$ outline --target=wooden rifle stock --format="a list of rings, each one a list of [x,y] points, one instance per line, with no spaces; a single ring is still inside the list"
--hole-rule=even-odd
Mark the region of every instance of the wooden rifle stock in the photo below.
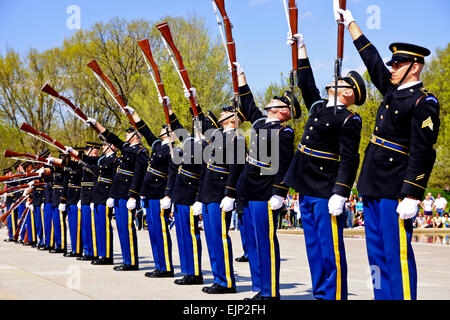
[[[343,23],[343,17],[341,14],[341,19],[338,24],[338,37],[337,52],[337,56],[340,60],[341,59],[343,58],[344,46],[344,35],[345,27]],[[339,0],[339,3],[340,9],[346,10],[346,0]]]
[[[21,219],[20,219],[14,235],[13,238],[15,240],[17,240],[19,236],[21,230],[29,211],[29,207],[26,207],[22,214]]]
[[[298,33],[298,9],[296,5],[296,1],[294,0],[289,0],[289,19],[292,36]],[[292,62],[294,73],[298,68],[298,55],[297,40],[291,45],[292,57]]]
[[[69,99],[61,95],[53,88],[47,83],[40,90],[56,98],[61,100],[68,106],[69,106],[72,111],[80,118],[84,121],[88,121],[88,117],[82,112],[80,108],[75,106]],[[95,125],[91,124],[89,125],[100,135],[100,131]]]
[[[4,225],[6,221],[6,220],[11,213],[27,198],[28,198],[29,195],[22,195],[15,203],[11,205],[7,212],[0,216],[0,220]]]
[[[178,64],[178,70],[179,72],[185,87],[190,93],[191,86],[188,74],[186,69],[184,65],[182,57],[175,45],[173,39],[168,23],[164,22],[156,26],[156,27],[160,32],[165,40],[172,50],[173,54],[174,54]],[[199,117],[198,116],[197,108],[196,104],[195,99],[191,93],[189,98],[190,104],[195,118]]]
[[[119,95],[113,84],[110,79],[106,76],[95,59],[93,59],[87,64],[89,68],[107,84],[112,93],[114,99],[125,112],[126,115],[129,121],[137,133],[137,127],[135,122],[132,117],[125,108],[126,105],[121,95]]]
[[[224,0],[214,0],[223,20],[225,30],[225,34],[227,42],[227,48],[229,61],[232,69],[232,79],[233,91],[236,98],[239,94],[239,89],[237,71],[236,67],[234,64],[236,61],[236,48],[234,40],[232,34],[232,28],[231,23],[228,17],[226,12]]]
[[[19,153],[9,150],[5,150],[4,157],[23,157],[35,160],[46,163],[48,163],[48,160],[44,158],[34,155],[27,153]],[[51,164],[59,167],[64,168],[64,166],[60,164],[56,163],[53,163]]]
[[[28,185],[30,184],[26,184],[22,185],[16,186],[3,190],[0,191],[0,195],[4,195],[2,194],[6,193],[17,190],[25,189],[32,186]],[[43,183],[35,183],[34,186],[39,186],[45,184]]]
[[[30,177],[39,176],[39,174],[35,172],[30,172],[32,173],[14,174],[10,176],[0,176],[0,182],[8,181],[14,179],[19,178],[23,178]]]
[[[148,39],[146,39],[138,41],[138,44],[141,49],[143,53],[150,63],[153,70],[154,75],[156,83],[155,84],[160,96],[163,97],[166,95],[165,92],[164,84],[162,82],[159,70],[154,59],[151,51],[150,44]],[[163,99],[163,104],[162,102],[166,123],[169,127],[170,126],[170,122],[168,108],[167,104],[165,99]]]
[[[23,123],[20,128],[20,130],[27,132],[33,135],[42,137],[45,140],[50,144],[56,147],[61,150],[66,151],[67,151],[67,148],[62,144],[58,141],[52,138],[46,134],[37,130],[29,125],[25,123]],[[70,155],[77,160],[81,160],[80,159],[77,155],[70,151]]]

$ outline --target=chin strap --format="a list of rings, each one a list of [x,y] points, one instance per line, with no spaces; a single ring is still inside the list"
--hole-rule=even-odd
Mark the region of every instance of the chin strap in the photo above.
[[[404,75],[398,84],[399,87],[405,79],[407,75],[408,75],[414,64],[414,62],[411,62],[411,63]]]

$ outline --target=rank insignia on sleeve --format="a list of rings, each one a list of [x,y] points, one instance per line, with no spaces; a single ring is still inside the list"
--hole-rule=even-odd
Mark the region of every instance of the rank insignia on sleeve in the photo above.
[[[433,123],[431,119],[431,117],[428,117],[427,119],[423,121],[422,126],[422,128],[429,127],[433,132]]]
[[[419,180],[424,178],[425,176],[425,174],[420,174],[422,175],[417,176],[416,180]]]

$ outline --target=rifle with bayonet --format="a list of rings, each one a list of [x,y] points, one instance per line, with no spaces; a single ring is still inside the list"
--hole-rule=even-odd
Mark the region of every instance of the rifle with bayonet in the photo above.
[[[337,21],[338,25],[337,46],[337,57],[335,60],[334,73],[335,83],[334,106],[334,114],[336,114],[337,99],[338,93],[338,82],[342,76],[342,64],[344,48],[344,35],[345,29],[343,17],[344,16],[340,15],[340,19],[341,20]],[[339,6],[341,10],[346,10],[346,0],[339,0]]]

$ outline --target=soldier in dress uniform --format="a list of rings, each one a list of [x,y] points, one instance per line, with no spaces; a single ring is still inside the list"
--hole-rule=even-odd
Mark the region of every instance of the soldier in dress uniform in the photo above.
[[[71,251],[64,254],[65,257],[81,257],[83,250],[81,222],[82,217],[81,210],[77,207],[80,200],[81,192],[82,166],[76,162],[74,162],[73,156],[67,164],[72,170],[66,174],[68,175],[67,190],[66,213],[68,218],[69,232],[71,243]],[[81,147],[73,149],[80,151],[85,149],[84,148]],[[61,164],[62,160],[56,159],[54,161]]]
[[[121,245],[123,260],[123,264],[113,267],[117,271],[124,271],[139,270],[138,251],[136,230],[134,222],[136,209],[136,205],[139,201],[141,187],[148,161],[148,152],[141,143],[137,132],[131,127],[126,130],[126,141],[121,140],[120,138],[98,123],[95,119],[89,118],[88,123],[96,126],[108,143],[113,144],[122,153],[117,170],[114,176],[110,196],[114,203],[114,209],[118,232]],[[107,199],[107,205],[111,205],[111,200]]]
[[[25,210],[27,201],[23,201],[17,208],[17,222],[18,220],[19,222],[22,217],[22,215]],[[21,227],[20,230],[18,239],[17,243],[24,244],[24,239],[25,235],[26,227],[25,228],[26,222],[23,222]],[[22,174],[26,173],[25,168],[30,162],[26,161],[20,163],[16,170],[17,173]],[[20,193],[16,193],[16,199],[18,199],[20,195]]]
[[[43,176],[44,187],[43,196],[43,211],[42,230],[44,241],[44,246],[38,247],[38,250],[50,250],[54,248],[54,231],[52,221],[52,207],[53,185],[53,171],[51,166],[44,166],[44,172],[49,172],[52,174]],[[52,159],[51,156],[46,159]]]
[[[67,249],[66,218],[66,206],[68,186],[68,173],[63,169],[59,167],[52,167],[53,177],[52,204],[52,222],[53,246],[54,248],[50,250],[50,253],[66,253]],[[50,163],[54,160],[61,163],[63,166],[67,166],[70,157],[66,154],[61,152],[59,154],[60,162],[56,159],[50,158]]]
[[[245,137],[236,134],[236,127],[245,120],[237,110],[235,117],[233,106],[228,106],[223,108],[217,123],[222,126],[215,130],[210,140],[208,158],[202,168],[201,175],[198,200],[203,204],[202,216],[204,229],[214,280],[213,286],[203,288],[203,292],[211,294],[236,293],[236,287],[233,266],[232,244],[228,232],[230,226],[232,213],[235,207],[235,200],[237,196],[236,185],[245,163]]]
[[[283,122],[300,116],[300,106],[293,93],[286,90],[281,97],[275,96],[264,108],[267,112],[267,117],[263,116],[262,112],[255,104],[253,96],[247,83],[242,69],[239,64],[235,62],[238,72],[240,101],[242,114],[246,120],[252,122],[252,129],[248,154],[246,163],[238,183],[237,190],[239,196],[245,203],[244,209],[248,228],[246,224],[250,267],[252,274],[253,287],[261,290],[251,299],[262,300],[276,300],[280,299],[279,286],[280,256],[278,241],[276,235],[276,225],[277,217],[289,190],[283,180],[294,153],[294,130]],[[265,158],[263,150],[267,150]]]
[[[366,240],[369,262],[373,268],[372,276],[375,281],[374,290],[375,299],[417,299],[417,274],[415,260],[411,244],[413,230],[412,219],[418,211],[418,204],[422,198],[434,164],[436,153],[433,147],[437,140],[440,125],[439,114],[439,102],[433,94],[425,89],[420,81],[420,75],[424,65],[424,57],[430,54],[429,50],[420,46],[406,43],[393,43],[388,47],[392,52],[392,58],[385,64],[392,69],[387,68],[374,45],[364,36],[354,20],[350,11],[335,8],[335,17],[343,16],[345,25],[349,30],[355,46],[368,70],[372,82],[382,95],[383,99],[378,109],[372,138],[366,150],[357,186],[363,200]]]
[[[203,159],[202,154],[197,158],[204,145],[203,136],[206,130],[213,128],[214,124],[202,111],[198,103],[196,103],[198,118],[201,128],[195,129],[193,134],[187,138],[177,134],[178,139],[183,142],[183,151],[181,155],[182,162],[179,167],[174,186],[167,197],[163,199],[169,207],[171,202],[174,206],[174,213],[178,246],[180,259],[181,270],[186,276],[173,282],[179,285],[188,285],[203,284],[203,279],[201,265],[201,252],[202,248],[200,234],[200,230],[198,226],[199,216],[202,212],[202,203],[198,201],[198,190]],[[172,129],[176,133],[183,128],[179,121],[172,120]],[[191,88],[191,92],[185,89],[185,97],[188,99],[191,93],[197,101],[195,88]],[[171,119],[176,119],[174,113]]]
[[[181,151],[173,146],[169,147],[173,139],[167,135],[166,126],[163,126],[158,137],[156,137],[144,121],[139,116],[135,110],[130,107],[126,107],[136,123],[139,132],[146,140],[151,147],[150,159],[141,189],[141,194],[146,212],[146,219],[153,256],[155,264],[155,270],[144,274],[148,277],[173,277],[172,246],[171,236],[169,231],[170,199],[164,203],[163,204],[162,199],[169,195],[176,178],[178,167],[172,160],[171,151],[173,147],[175,153]],[[172,111],[169,98],[165,96],[169,111],[172,115]],[[171,120],[176,121],[175,117],[171,115]]]
[[[37,244],[37,248],[39,249],[44,247],[44,234],[43,230],[44,210],[44,192],[45,188],[42,184],[42,186],[36,186],[33,190],[32,198],[33,200],[33,205],[34,221],[36,232]],[[43,164],[40,164],[36,172],[42,176],[34,182],[44,183],[44,178],[43,174],[44,174],[46,170]],[[39,157],[45,158],[50,155],[50,151],[47,149],[39,154]]]
[[[286,184],[298,192],[307,252],[313,288],[313,294],[316,299],[339,300],[346,300],[348,295],[347,284],[347,267],[343,237],[345,218],[343,214],[343,207],[351,192],[359,164],[359,145],[361,136],[362,122],[359,115],[347,108],[354,104],[360,106],[366,101],[366,91],[364,80],[356,71],[350,71],[348,75],[338,80],[337,92],[334,82],[326,87],[329,99],[322,99],[316,85],[302,35],[293,35],[297,38],[298,54],[298,74],[299,84],[309,115],[302,138],[284,180]],[[337,98],[335,107],[335,94]]]
[[[14,242],[14,236],[17,226],[17,214],[15,209],[7,218],[8,238],[3,241],[10,242]],[[3,175],[9,176],[13,175],[13,169],[17,168],[20,161],[16,161],[14,164],[7,168],[3,169]],[[6,197],[6,205],[7,211],[15,201],[16,197],[15,198],[15,194],[8,194]],[[17,182],[12,182],[5,184],[5,190],[14,186],[18,184]]]
[[[96,167],[96,174],[97,178],[95,184],[91,200],[94,207],[95,225],[95,230],[98,258],[92,261],[91,264],[98,265],[114,265],[113,252],[113,234],[111,222],[114,204],[114,202],[107,204],[107,201],[110,197],[113,179],[119,163],[116,153],[116,148],[110,143],[104,142],[102,146],[102,156],[88,156],[81,153],[81,160],[89,164],[94,164]]]

